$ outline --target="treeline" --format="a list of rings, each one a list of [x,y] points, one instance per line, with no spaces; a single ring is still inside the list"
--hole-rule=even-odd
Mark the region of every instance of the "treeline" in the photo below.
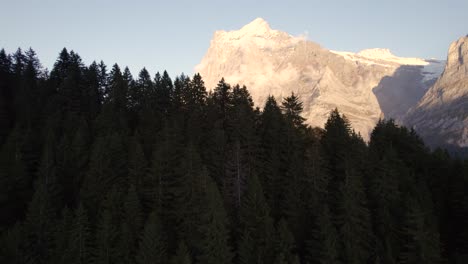
[[[391,120],[378,122],[368,143],[352,130],[351,125],[336,109],[331,112],[324,129],[308,127],[301,116],[302,104],[294,94],[279,101],[270,96],[262,109],[255,108],[246,87],[228,85],[223,79],[209,94],[199,73],[191,77],[181,75],[172,80],[166,72],[151,77],[146,69],[141,70],[137,78],[133,78],[127,67],[122,71],[116,63],[109,71],[103,62],[85,66],[77,53],[63,49],[50,73],[44,70],[32,49],[25,52],[19,50],[12,54],[0,53],[0,263],[201,263],[208,264],[231,263],[389,263],[468,263],[468,162],[453,159],[442,150],[430,151],[413,131],[397,125]]]

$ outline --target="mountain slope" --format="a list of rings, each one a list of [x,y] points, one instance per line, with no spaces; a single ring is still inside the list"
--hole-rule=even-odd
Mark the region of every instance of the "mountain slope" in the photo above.
[[[468,147],[468,36],[465,36],[452,43],[448,51],[447,62],[443,73],[415,107],[410,110],[404,121],[406,125],[412,126],[429,142],[433,145],[453,145],[459,147]]]
[[[393,55],[387,50],[378,49],[368,50],[357,53],[330,51],[313,42],[270,28],[267,22],[260,18],[236,31],[217,31],[205,56],[195,69],[203,76],[208,88],[213,88],[223,76],[229,83],[244,85],[248,87],[257,106],[262,107],[268,95],[272,95],[279,99],[289,95],[293,92],[299,95],[304,104],[304,116],[311,126],[323,126],[330,111],[336,107],[348,117],[354,128],[366,138],[378,120],[384,116],[398,119],[421,98],[431,83],[431,79],[438,76],[437,67],[432,67],[434,63],[415,58],[400,58]],[[406,82],[418,91],[411,93],[388,91],[396,83]],[[394,102],[401,101],[405,103],[395,103],[382,108],[382,104],[390,101]],[[404,73],[410,72],[411,78],[407,78],[407,74],[400,74],[402,68]],[[386,110],[397,108],[394,112]],[[380,83],[387,77],[385,83]]]

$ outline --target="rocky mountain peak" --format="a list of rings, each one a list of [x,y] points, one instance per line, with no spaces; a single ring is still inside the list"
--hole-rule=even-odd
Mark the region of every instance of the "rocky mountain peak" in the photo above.
[[[261,18],[256,18],[256,19],[241,28],[240,31],[241,32],[245,34],[252,35],[258,35],[270,32],[272,30],[269,25],[268,22]]]
[[[468,62],[468,37],[465,36],[452,43],[449,48],[446,65],[443,73],[435,83],[426,93],[417,106],[410,110],[405,119],[406,125],[414,127],[427,141],[433,145],[452,145],[460,147],[468,147]]]
[[[311,126],[323,126],[331,110],[337,107],[351,122],[354,129],[367,139],[378,120],[383,116],[397,118],[397,114],[403,114],[419,100],[428,87],[423,78],[435,72],[425,66],[433,65],[419,58],[402,58],[395,56],[387,49],[371,49],[356,53],[330,51],[311,41],[271,28],[265,20],[258,18],[237,30],[216,32],[204,57],[194,70],[201,74],[208,89],[213,89],[222,77],[229,83],[247,86],[256,106],[262,107],[269,95],[273,95],[278,101],[294,92],[304,104],[303,115]],[[397,91],[393,88],[403,83],[407,85]],[[383,102],[393,102],[384,106]],[[432,80],[440,75],[435,74]]]
[[[459,39],[451,44],[448,52],[446,69],[447,73],[451,75],[456,74],[467,76],[468,72],[468,35]]]

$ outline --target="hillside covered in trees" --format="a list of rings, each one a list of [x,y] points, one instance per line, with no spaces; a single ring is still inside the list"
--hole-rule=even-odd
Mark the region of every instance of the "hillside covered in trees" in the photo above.
[[[444,150],[429,150],[414,131],[399,126],[391,120],[379,121],[371,135],[370,142],[364,142],[344,116],[332,108],[324,129],[307,127],[301,115],[302,104],[295,94],[285,98],[269,98],[262,109],[255,108],[246,87],[232,86],[221,80],[213,91],[208,93],[200,75],[179,76],[172,80],[166,72],[152,76],[143,68],[135,79],[127,68],[122,70],[116,63],[109,70],[103,62],[85,66],[77,53],[63,49],[50,73],[44,70],[32,48],[25,52],[19,49],[14,54],[0,53],[0,263],[157,263],[182,264],[197,263],[212,264],[235,263],[243,264],[356,263],[468,263],[468,162],[451,158]]]

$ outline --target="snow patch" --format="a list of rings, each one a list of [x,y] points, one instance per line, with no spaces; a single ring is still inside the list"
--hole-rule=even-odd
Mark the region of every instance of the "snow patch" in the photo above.
[[[418,58],[410,58],[394,56],[389,49],[376,48],[372,49],[366,49],[361,51],[357,53],[350,52],[346,52],[329,50],[334,53],[342,56],[350,60],[366,64],[375,64],[385,66],[390,64],[405,65],[420,65],[422,66],[430,64],[426,60]]]

